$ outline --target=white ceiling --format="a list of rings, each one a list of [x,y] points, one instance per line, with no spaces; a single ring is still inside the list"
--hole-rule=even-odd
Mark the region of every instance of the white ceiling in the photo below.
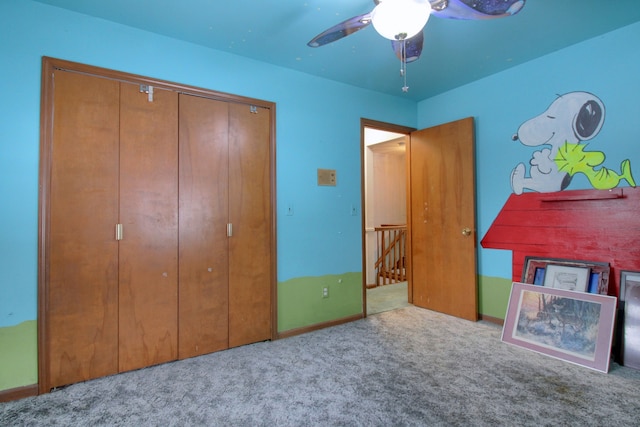
[[[478,21],[444,20],[432,16],[425,28],[425,44],[422,58],[408,65],[408,93],[402,93],[403,82],[399,74],[400,65],[387,40],[378,35],[371,26],[334,43],[317,48],[308,47],[307,42],[322,31],[346,19],[372,10],[375,4],[369,0],[103,0],[34,0],[40,2],[246,57],[371,90],[409,98],[418,101],[435,95],[618,28],[640,21],[640,0],[528,0],[519,14],[507,18]]]

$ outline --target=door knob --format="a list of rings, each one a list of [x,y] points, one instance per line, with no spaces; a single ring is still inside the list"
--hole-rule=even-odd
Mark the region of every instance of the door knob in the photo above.
[[[471,231],[470,229],[465,227],[465,228],[462,229],[462,235],[466,236],[470,236],[471,235]]]

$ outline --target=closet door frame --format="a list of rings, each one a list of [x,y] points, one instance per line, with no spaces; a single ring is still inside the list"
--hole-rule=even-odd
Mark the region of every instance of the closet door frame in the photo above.
[[[276,137],[275,133],[276,113],[275,103],[267,101],[244,97],[118,71],[49,57],[42,57],[41,93],[40,136],[38,240],[38,390],[39,394],[49,392],[48,355],[46,351],[48,339],[46,332],[48,306],[47,295],[49,259],[50,188],[53,139],[53,107],[54,85],[53,76],[55,69],[86,74],[133,84],[145,85],[186,94],[233,103],[265,108],[271,111],[269,136],[270,146],[270,185],[271,219],[270,229],[271,235],[271,271],[270,277],[271,299],[271,340],[277,339],[277,285],[276,198]]]

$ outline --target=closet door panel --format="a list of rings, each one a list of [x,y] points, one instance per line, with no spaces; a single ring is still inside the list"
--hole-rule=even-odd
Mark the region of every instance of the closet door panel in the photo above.
[[[57,70],[54,74],[53,136],[50,154],[49,222],[48,227],[46,309],[45,354],[47,378],[41,378],[41,391],[48,391],[54,387],[117,373],[118,296],[117,245],[115,238],[115,226],[118,216],[118,124],[119,94],[118,83],[111,80]]]
[[[179,358],[187,358],[228,348],[228,239],[227,235],[228,195],[228,105],[224,102],[188,95],[180,95],[179,129],[180,155],[179,213]]]
[[[271,302],[272,234],[271,230],[272,222],[271,214],[270,109],[258,108],[254,113],[248,105],[230,104],[229,133],[229,165],[230,221],[233,225],[233,235],[229,240],[230,251],[229,278],[229,343],[230,347],[271,339]]]
[[[123,238],[120,242],[119,343],[119,370],[126,371],[177,359],[177,351],[178,209],[178,94],[172,91],[155,89],[152,102],[145,93],[141,93],[138,85],[121,83],[120,141],[121,149],[120,221],[123,225]]]

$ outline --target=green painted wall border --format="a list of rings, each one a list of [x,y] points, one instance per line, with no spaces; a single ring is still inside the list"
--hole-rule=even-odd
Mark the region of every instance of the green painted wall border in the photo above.
[[[358,272],[324,276],[295,278],[278,283],[278,331],[283,332],[352,316],[362,314],[362,274]],[[37,384],[37,320],[30,320],[15,326],[0,328],[0,390],[4,390]],[[486,276],[479,276],[479,313],[499,319],[504,319],[509,298],[512,280]],[[322,290],[325,286],[329,288],[329,298],[322,298]]]
[[[37,320],[26,321],[14,326],[0,328],[0,390],[4,390],[37,384],[38,380],[37,357]]]
[[[507,307],[511,290],[512,280],[510,279],[486,276],[478,276],[478,285],[479,305],[478,310],[481,315],[489,316],[498,319],[505,319]]]
[[[278,283],[278,332],[286,331],[355,315],[362,313],[362,272],[352,272],[342,274],[295,278]],[[324,287],[329,287],[329,294],[328,298],[323,298],[322,292]]]

